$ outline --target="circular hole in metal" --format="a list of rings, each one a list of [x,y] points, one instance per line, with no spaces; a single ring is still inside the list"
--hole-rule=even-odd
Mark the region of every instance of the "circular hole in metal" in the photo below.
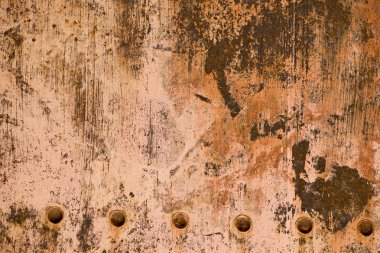
[[[186,213],[180,212],[173,214],[172,221],[173,225],[178,229],[185,229],[188,225],[189,221],[189,217]]]
[[[360,221],[358,225],[358,229],[361,234],[366,237],[372,235],[374,231],[374,226],[372,221],[366,219],[361,221]]]
[[[126,216],[124,212],[119,210],[114,210],[116,211],[112,211],[110,215],[110,221],[113,226],[117,227],[121,227],[125,224],[126,220]]]
[[[47,211],[47,217],[50,222],[54,224],[59,224],[63,219],[64,214],[63,210],[60,207],[54,206],[50,207],[49,207]]]
[[[297,228],[300,233],[305,235],[310,233],[313,229],[313,222],[310,218],[306,217],[303,217],[297,220]]]
[[[250,230],[252,226],[252,221],[250,217],[246,215],[241,214],[236,217],[234,221],[234,224],[238,231],[244,233],[250,231]]]

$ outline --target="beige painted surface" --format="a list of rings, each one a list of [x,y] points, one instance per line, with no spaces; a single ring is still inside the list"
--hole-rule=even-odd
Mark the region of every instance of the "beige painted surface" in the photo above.
[[[380,206],[379,202],[380,148],[380,99],[379,66],[380,2],[376,0],[307,0],[301,1],[249,0],[0,0],[0,252],[163,252],[283,252],[360,252],[380,253]],[[300,235],[294,222],[302,216],[312,217],[315,226],[308,236]],[[63,220],[57,226],[48,222],[45,211],[51,206],[60,206],[64,212]],[[240,213],[251,217],[252,227],[247,233],[238,233],[233,220]],[[188,214],[189,224],[183,231],[173,228],[171,216],[179,210]],[[120,228],[113,227],[108,220],[112,210],[124,210],[127,222]],[[360,234],[356,226],[364,217],[374,222],[375,232],[367,237]]]

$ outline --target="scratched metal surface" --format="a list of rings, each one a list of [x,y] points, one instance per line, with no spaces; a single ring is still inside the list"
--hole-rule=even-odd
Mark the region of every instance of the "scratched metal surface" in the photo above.
[[[313,252],[317,253],[380,252],[380,206],[379,202],[380,156],[380,101],[379,68],[380,2],[376,0],[133,0],[1,0],[0,8],[0,252],[206,252]],[[298,232],[295,223],[299,217],[310,217],[314,224],[312,232],[305,236]],[[175,229],[171,216],[179,210],[188,214],[190,224],[183,230]],[[246,233],[238,232],[233,219],[241,213],[251,217],[251,229]],[[50,206],[58,206],[65,212],[60,224],[49,223],[46,212]],[[109,216],[112,210],[120,210],[126,213],[126,224],[119,228],[110,224]],[[362,219],[372,220],[375,230],[371,236],[363,236],[356,227]]]

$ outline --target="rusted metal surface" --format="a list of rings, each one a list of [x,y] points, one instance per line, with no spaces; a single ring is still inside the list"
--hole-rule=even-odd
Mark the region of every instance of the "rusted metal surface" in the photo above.
[[[1,0],[0,5],[0,248],[0,252],[184,252],[380,252],[380,212],[379,199],[380,137],[379,32],[380,2],[375,0],[177,0]]]

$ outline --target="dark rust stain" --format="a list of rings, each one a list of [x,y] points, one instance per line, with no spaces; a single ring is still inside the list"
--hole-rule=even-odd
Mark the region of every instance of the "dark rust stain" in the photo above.
[[[255,84],[250,84],[244,87],[242,88],[244,88],[243,93],[246,95],[256,95],[256,94],[261,92],[265,87],[265,84],[263,83],[253,83]]]
[[[3,34],[5,38],[9,38],[14,42],[6,43],[4,45],[0,45],[0,47],[6,46],[5,50],[8,54],[8,62],[6,67],[14,76],[16,80],[16,84],[19,88],[23,94],[29,94],[33,93],[33,89],[26,80],[22,72],[22,57],[24,37],[25,36],[21,35],[20,26],[7,29]],[[14,67],[13,65],[12,61],[14,63]]]
[[[120,50],[123,54],[126,62],[133,76],[137,77],[143,66],[143,62],[141,58],[144,53],[144,42],[146,38],[151,31],[152,30],[150,22],[150,2],[146,0],[118,0],[120,8],[118,18],[118,29],[116,31],[116,35],[120,41]]]
[[[18,26],[19,27],[11,28],[9,29],[4,32],[4,35],[9,37],[13,39],[17,47],[21,46],[24,40],[24,38],[20,33],[20,27]]]
[[[326,161],[325,157],[317,156],[316,156],[312,158],[312,161],[314,169],[318,172],[321,173],[325,172],[326,162]]]
[[[231,2],[219,0],[211,2],[204,0],[182,0],[178,2],[179,10],[175,18],[176,28],[174,33],[178,41],[176,51],[185,52],[192,56],[196,51],[205,52],[205,62],[204,69],[206,74],[212,74],[217,83],[219,90],[232,117],[238,115],[242,108],[231,93],[231,86],[228,82],[228,74],[249,72],[263,77],[274,78],[282,82],[288,81],[289,77],[297,78],[295,70],[299,69],[307,73],[310,68],[310,58],[313,48],[323,56],[326,52],[329,56],[329,62],[335,60],[335,55],[339,46],[351,23],[351,3],[335,0],[314,0],[285,2],[279,0],[237,1]],[[212,8],[219,9],[218,13],[214,13],[214,18],[208,17],[204,8]],[[314,41],[319,36],[326,48],[314,48]],[[316,34],[316,29],[322,24],[322,34]],[[287,67],[285,62],[291,60],[292,68]],[[325,61],[320,63],[325,67],[330,67]],[[236,14],[233,9],[242,10]],[[243,24],[237,28],[233,24]]]
[[[204,174],[207,176],[220,176],[221,174],[222,167],[221,165],[210,162],[207,162],[205,165],[205,169]]]
[[[301,206],[302,210],[306,211],[311,215],[317,213],[321,215],[328,229],[334,232],[340,231],[359,214],[363,211],[374,194],[374,188],[371,182],[366,179],[361,177],[356,169],[351,168],[347,166],[341,166],[337,164],[332,164],[332,177],[326,180],[318,176],[312,184],[303,178],[307,175],[305,168],[306,158],[309,152],[309,141],[304,140],[292,146],[293,168],[295,172],[295,186],[296,194],[301,200]]]
[[[226,67],[229,65],[233,58],[233,52],[228,41],[223,41],[209,48],[205,64],[205,74],[213,74],[215,79],[217,83],[218,88],[224,100],[225,104],[230,111],[230,116],[234,117],[238,115],[241,109],[240,105],[237,102],[232,95],[230,90],[230,86],[227,82],[227,77],[225,71]]]
[[[343,247],[342,248],[342,252],[347,253],[371,253],[373,252],[364,245],[361,245],[363,244],[359,242],[356,242],[352,243]]]
[[[93,223],[93,219],[91,214],[85,213],[84,215],[83,213],[82,221],[80,229],[76,235],[79,242],[79,247],[82,252],[86,252],[92,249],[93,249],[94,246],[91,239],[92,235],[92,231],[94,226]]]
[[[1,126],[4,121],[6,124],[10,124],[16,126],[18,125],[17,120],[18,119],[13,118],[8,114],[0,114],[0,124]]]
[[[211,102],[213,101],[208,98],[204,96],[199,94],[196,94],[194,95],[202,101],[208,103],[213,103]]]
[[[38,231],[41,237],[41,241],[39,243],[39,248],[43,250],[47,250],[49,249],[51,250],[56,248],[57,246],[59,234],[59,232],[53,229],[50,229],[48,226],[44,225],[42,227],[38,229]]]
[[[271,125],[268,120],[265,120],[263,124],[259,123],[254,123],[251,129],[251,136],[249,140],[254,141],[261,138],[268,137],[274,137],[282,140],[284,133],[285,135],[288,130],[286,126],[286,122],[290,120],[290,119],[282,115],[278,115],[278,121],[274,123]]]
[[[86,120],[86,89],[83,84],[85,81],[81,72],[76,71],[72,71],[70,74],[71,82],[74,89],[75,94],[74,107],[74,112],[72,117],[75,125],[77,128],[83,131],[85,122]]]
[[[85,73],[83,71],[85,64],[81,59],[78,59],[74,66],[65,62],[64,61],[65,67],[70,75],[69,76],[66,81],[72,87],[74,94],[74,109],[72,115],[72,121],[76,129],[82,138],[82,140],[88,147],[88,151],[85,157],[85,161],[96,160],[108,161],[108,148],[104,138],[102,129],[104,121],[103,99],[102,95],[103,93],[103,83],[98,80],[86,77]],[[78,69],[75,68],[76,65]]]
[[[281,203],[277,208],[274,213],[275,217],[274,217],[278,224],[277,228],[277,232],[281,233],[285,233],[289,234],[290,232],[290,230],[287,226],[286,222],[294,217],[295,211],[295,207],[294,205],[287,202],[285,203]]]
[[[17,225],[22,225],[28,220],[32,220],[36,218],[37,216],[37,211],[33,209],[30,209],[26,207],[17,207],[16,205],[12,205],[11,207],[10,205],[10,213],[6,216],[7,218],[6,219],[7,221]]]
[[[374,126],[376,121],[378,120],[378,116],[373,115],[373,111],[380,106],[379,87],[376,80],[379,72],[379,66],[380,62],[378,58],[374,57],[364,52],[358,56],[358,63],[353,66],[344,66],[340,74],[340,77],[344,85],[344,96],[348,98],[344,100],[344,106],[342,115],[336,119],[334,123],[336,123],[334,130],[335,132],[343,135],[348,132],[353,133],[359,133],[363,135],[366,142],[373,137],[375,130]]]
[[[9,244],[10,244],[14,241],[13,240],[8,234],[8,227],[4,224],[1,222],[0,223],[0,245]]]

